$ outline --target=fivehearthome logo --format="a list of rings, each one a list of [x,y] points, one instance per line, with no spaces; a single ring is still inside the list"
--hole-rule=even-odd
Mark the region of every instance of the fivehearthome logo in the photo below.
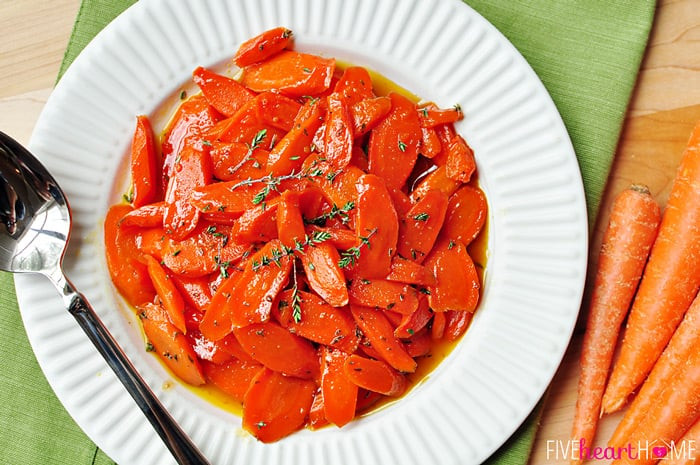
[[[665,460],[692,460],[699,457],[696,442],[692,440],[685,440],[677,442],[672,441],[668,442],[662,440],[646,441],[640,441],[636,443],[629,443],[623,447],[594,447],[586,443],[585,439],[567,441],[555,440],[546,440],[546,454],[547,460],[616,460],[621,458],[628,457],[633,460],[641,459],[652,460],[661,460],[660,464]]]

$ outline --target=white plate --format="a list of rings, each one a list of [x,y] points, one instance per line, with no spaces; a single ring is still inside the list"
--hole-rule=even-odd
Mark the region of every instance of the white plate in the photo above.
[[[536,404],[552,377],[567,346],[580,304],[586,268],[587,224],[582,184],[572,146],[555,106],[531,68],[508,41],[488,22],[459,0],[422,1],[418,0],[215,0],[197,1],[150,0],[139,2],[102,31],[73,63],[51,96],[37,124],[30,145],[66,191],[74,210],[75,229],[66,271],[86,295],[132,361],[171,412],[214,464],[426,464],[461,465],[481,462],[507,439]],[[483,300],[469,333],[429,378],[398,403],[340,429],[330,427],[317,432],[303,431],[268,446],[241,432],[239,418],[204,401],[179,384],[164,389],[171,377],[145,350],[136,319],[112,289],[105,265],[101,225],[106,209],[122,194],[124,165],[136,114],[151,113],[187,81],[196,65],[212,66],[230,57],[243,40],[279,24],[295,30],[297,49],[321,53],[375,69],[404,87],[445,107],[459,102],[467,117],[457,126],[475,150],[480,179],[490,204],[489,262]],[[147,422],[65,310],[49,284],[39,277],[18,276],[15,283],[28,336],[49,382],[72,417],[108,455],[121,464],[163,464],[174,463]]]

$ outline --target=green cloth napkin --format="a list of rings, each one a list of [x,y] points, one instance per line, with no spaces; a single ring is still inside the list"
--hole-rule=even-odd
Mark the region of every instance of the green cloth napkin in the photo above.
[[[631,93],[645,47],[655,10],[655,1],[635,0],[611,2],[607,0],[498,0],[465,0],[505,34],[535,70],[551,95],[561,114],[575,148],[583,177],[591,229],[594,224]],[[0,432],[0,463],[14,465],[64,465],[113,464],[111,460],[94,445],[70,418],[56,398],[42,374],[26,338],[17,307],[11,275],[0,273]],[[105,25],[135,1],[133,0],[83,0],[59,74],[59,78],[82,49]],[[486,462],[492,465],[523,465],[527,463],[542,410],[543,400],[518,430],[498,452]]]

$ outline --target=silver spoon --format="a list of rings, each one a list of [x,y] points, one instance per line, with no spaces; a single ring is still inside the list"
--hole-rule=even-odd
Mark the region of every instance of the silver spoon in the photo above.
[[[71,213],[66,197],[54,179],[45,168],[31,153],[10,137],[0,131],[0,270],[16,273],[30,272],[43,274],[53,283],[60,293],[67,308],[104,358],[160,436],[179,464],[186,465],[205,465],[209,463],[164,408],[137,372],[84,297],[74,287],[64,274],[62,268],[62,261],[71,231]]]

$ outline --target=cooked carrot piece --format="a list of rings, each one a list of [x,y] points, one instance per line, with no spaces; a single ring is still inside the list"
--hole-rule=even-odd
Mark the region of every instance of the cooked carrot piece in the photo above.
[[[196,277],[192,278],[183,276],[173,275],[171,278],[187,305],[203,313],[209,305],[212,297],[212,293],[209,280],[202,277]]]
[[[159,306],[152,304],[147,304],[138,308],[144,332],[154,350],[168,367],[182,380],[193,385],[200,385],[205,383],[201,367],[192,348],[184,334],[170,322],[166,312]]]
[[[368,98],[357,102],[349,107],[350,119],[352,122],[352,131],[354,139],[360,137],[376,127],[389,112],[392,106],[390,97],[378,97],[376,98]]]
[[[268,160],[267,169],[273,176],[278,176],[290,173],[294,171],[298,172],[304,161],[308,157],[311,152],[311,145],[314,134],[321,124],[321,111],[319,106],[313,106],[313,110],[307,118],[297,124],[280,140],[277,143],[270,153]]]
[[[186,336],[196,355],[199,360],[216,364],[223,364],[234,358],[229,352],[222,349],[223,341],[212,341],[201,334],[196,325],[193,325],[193,330],[188,332]],[[188,328],[190,327],[190,323],[188,323]]]
[[[344,208],[347,214],[350,218],[354,218],[358,192],[356,188],[356,184],[365,173],[358,168],[352,165],[339,172],[328,169],[325,176],[318,178],[319,184],[326,195],[331,204],[339,208]],[[353,201],[353,205],[348,203]]]
[[[246,103],[254,98],[255,94],[235,80],[216,73],[200,66],[193,71],[193,81],[198,85],[207,101],[212,106],[220,113],[227,117],[231,117]]]
[[[448,311],[446,314],[446,324],[444,338],[449,341],[455,341],[466,331],[470,324],[474,314],[472,312],[458,311]]]
[[[277,207],[276,221],[278,237],[284,246],[292,248],[298,243],[303,242],[305,233],[304,221],[299,206],[299,193],[292,191],[285,191],[282,195]]]
[[[247,210],[240,216],[232,229],[232,233],[236,240],[243,243],[265,242],[277,238],[277,223],[276,218],[279,196],[268,202],[263,202],[259,205]]]
[[[241,44],[236,53],[233,60],[236,65],[240,67],[244,67],[265,60],[278,53],[287,47],[292,39],[292,31],[284,27],[276,27],[247,40]]]
[[[426,286],[435,285],[435,278],[430,270],[412,260],[405,259],[397,255],[392,258],[391,269],[390,273],[386,276],[386,280],[396,282]]]
[[[314,246],[306,248],[300,257],[309,286],[322,298],[330,305],[336,307],[341,307],[347,305],[349,297],[344,275],[338,264],[340,260],[340,255],[334,246],[325,242]]]
[[[165,202],[159,202],[141,206],[127,213],[119,222],[119,228],[133,227],[150,228],[161,226],[163,223],[163,219],[165,211]]]
[[[431,338],[434,340],[442,339],[445,330],[446,322],[445,312],[437,312],[433,314],[433,319],[431,329]]]
[[[325,416],[323,395],[321,388],[318,388],[316,392],[310,409],[308,418],[307,425],[310,429],[315,430],[324,426],[328,425],[328,421]]]
[[[410,338],[427,325],[432,316],[427,299],[423,294],[419,300],[418,307],[410,314],[403,315],[401,320],[394,332],[395,337],[400,338]]]
[[[144,255],[147,266],[149,275],[151,279],[164,308],[169,316],[169,321],[182,332],[186,334],[186,328],[184,314],[185,303],[178,290],[168,274],[156,259],[149,255]]]
[[[131,205],[113,205],[108,211],[104,223],[104,237],[107,266],[113,283],[127,302],[133,306],[137,306],[153,300],[155,292],[145,265],[140,262],[141,254],[136,246],[138,234],[134,231],[119,227],[120,220],[132,210]]]
[[[228,181],[215,183],[195,189],[190,196],[189,203],[195,207],[201,212],[211,215],[217,215],[223,218],[237,219],[242,213],[251,208],[255,207],[254,198],[262,189],[261,184],[253,184],[247,185],[240,181]],[[278,195],[275,191],[271,191],[267,197],[268,200]]]
[[[338,93],[333,93],[327,97],[328,107],[328,114],[325,122],[324,141],[324,153],[326,158],[334,170],[343,170],[350,162],[353,143],[353,125],[349,107],[344,99]]]
[[[353,280],[348,290],[351,303],[369,307],[373,307],[387,309],[400,314],[405,315],[413,313],[418,307],[418,300],[417,293],[414,288],[406,284],[379,279],[371,279],[359,278]]]
[[[233,333],[231,333],[226,336],[218,341],[220,350],[226,352],[233,357],[243,362],[251,364],[258,364],[242,347]]]
[[[233,358],[228,361],[221,364],[217,364],[205,361],[201,363],[206,379],[226,394],[232,397],[237,401],[242,403],[246,392],[249,388],[252,380],[265,368],[260,364],[255,362],[246,362]]]
[[[449,197],[460,187],[461,183],[448,177],[444,166],[440,166],[428,174],[410,194],[411,201],[416,202],[432,190],[439,190]]]
[[[459,104],[452,108],[446,109],[440,109],[433,105],[427,105],[418,109],[418,114],[421,126],[425,128],[432,128],[439,125],[453,123],[462,119],[463,117],[463,113]]]
[[[157,166],[158,162],[152,127],[147,116],[141,115],[137,117],[135,130],[132,141],[131,150],[131,168],[132,190],[131,202],[134,207],[138,208],[150,203],[155,200],[158,191],[159,183]]]
[[[200,323],[199,329],[204,336],[211,340],[217,341],[230,334],[232,330],[231,311],[229,304],[233,292],[243,275],[240,271],[231,274],[219,285],[210,302]]]
[[[344,366],[345,373],[348,378],[359,387],[388,396],[399,396],[404,393],[407,386],[405,377],[393,369],[393,368],[382,361],[369,359],[356,355],[350,355],[346,360]]]
[[[426,327],[407,339],[403,339],[402,342],[408,354],[414,358],[429,355],[433,346],[433,340],[431,332]],[[464,314],[469,312],[460,312]]]
[[[388,187],[402,188],[416,163],[418,144],[421,139],[421,132],[418,117],[415,110],[415,106],[411,101],[397,93],[389,94],[392,104],[392,108],[386,116],[370,133],[369,150],[369,171],[385,180]]]
[[[164,251],[166,247],[173,240],[166,235],[162,225],[159,227],[145,229],[129,228],[124,228],[124,234],[131,234],[133,241],[131,244],[133,248],[132,253],[142,261],[142,254],[148,254],[153,256],[159,260],[163,260]],[[145,272],[145,265],[142,264]],[[124,259],[123,255],[120,259]],[[150,283],[150,278],[147,279]]]
[[[356,413],[360,413],[368,409],[372,406],[384,396],[376,392],[371,391],[364,389],[360,387],[358,390],[357,402],[356,409]]]
[[[461,136],[457,135],[455,139],[448,145],[447,151],[448,151],[446,167],[446,173],[449,178],[465,183],[469,182],[476,168],[476,163],[473,151]]]
[[[405,217],[409,210],[412,208],[413,204],[412,199],[407,196],[402,190],[394,188],[388,188],[389,193],[393,202],[395,209],[399,218]]]
[[[443,225],[448,203],[447,196],[439,190],[431,190],[420,198],[400,221],[398,245],[398,254],[407,259],[422,263],[434,244]]]
[[[210,153],[213,169],[213,174],[217,179],[225,181],[237,180],[240,181],[248,178],[257,179],[267,175],[266,166],[270,151],[260,148],[251,149],[250,145],[242,142],[213,142]]]
[[[355,305],[351,305],[351,311],[354,319],[357,324],[371,343],[373,348],[379,353],[384,360],[397,370],[404,372],[414,372],[417,365],[415,361],[406,352],[399,340],[395,338],[393,333],[394,329],[391,324],[381,312],[370,308]]]
[[[344,366],[350,355],[337,349],[330,349],[324,346],[321,349],[322,372],[321,379],[321,386],[323,398],[325,416],[328,421],[339,427],[341,427],[348,423],[354,418],[356,409],[358,385],[350,380],[345,374]]]
[[[264,122],[274,127],[287,132],[293,128],[296,117],[300,110],[302,105],[294,100],[279,94],[272,92],[266,92],[261,94],[256,98],[258,106],[257,107],[259,118]]]
[[[365,68],[357,66],[352,66],[345,69],[340,77],[334,87],[334,92],[342,95],[349,105],[353,105],[359,101],[374,97],[371,77]]]
[[[358,242],[357,236],[353,231],[340,226],[336,227],[323,227],[313,226],[308,229],[312,233],[322,233],[330,235],[328,242],[337,249],[342,250],[346,250],[351,248],[357,246]]]
[[[260,94],[245,104],[231,117],[226,119],[226,125],[218,130],[218,140],[222,142],[237,142],[247,144],[252,148],[261,148],[266,150],[270,150],[276,141],[284,135],[284,131],[266,123],[261,117],[260,112],[260,103],[261,99],[265,99],[267,94]]]
[[[296,431],[303,425],[311,407],[316,389],[316,384],[312,381],[289,377],[268,369],[264,369],[253,378],[243,400],[244,406],[242,422],[243,428],[262,442],[268,443],[276,441]]]
[[[434,158],[441,152],[442,146],[440,141],[435,130],[431,128],[421,128],[421,139],[418,150],[420,154],[427,158]]]
[[[320,373],[319,360],[316,351],[310,342],[303,338],[291,333],[286,329],[273,322],[257,323],[235,329],[234,333],[244,350],[253,358],[268,368],[290,376],[307,379],[317,379]]]
[[[441,233],[441,237],[453,240],[458,240],[467,245],[476,238],[483,228],[488,214],[485,196],[481,190],[470,186],[463,186],[449,198],[444,226]]]
[[[335,66],[335,60],[322,58],[318,56],[291,51],[283,51],[263,62],[245,68],[241,81],[243,85],[256,92],[273,91],[292,97],[299,97],[305,95],[313,95],[321,93],[329,88],[331,84],[331,80]]]
[[[680,163],[662,219],[658,235],[655,241],[630,313],[620,353],[610,377],[603,401],[604,412],[612,412],[621,407],[630,393],[644,380],[671,337],[700,287],[700,229],[696,227],[700,222],[700,190],[696,188],[700,178],[700,123],[693,130]]]
[[[440,241],[435,247],[426,260],[425,266],[433,271],[436,278],[436,285],[427,288],[430,307],[437,312],[454,310],[474,312],[479,299],[480,282],[474,264],[463,243],[456,241]]]
[[[277,305],[284,311],[293,310],[293,305],[299,305],[298,312],[298,318],[286,318],[282,325],[287,328],[293,333],[317,343],[336,348],[348,353],[354,352],[357,348],[359,341],[356,324],[347,309],[339,309],[331,306],[314,294],[302,291],[297,291],[297,301],[295,302],[293,290],[281,292]]]
[[[356,232],[361,242],[366,247],[358,248],[359,257],[355,257],[356,265],[354,270],[357,275],[366,278],[382,278],[389,274],[392,258],[395,253],[398,239],[398,218],[389,193],[384,182],[379,176],[369,174],[361,176],[357,182],[356,187],[359,194],[357,198],[356,209]],[[353,257],[349,256],[352,262]]]
[[[382,313],[385,315],[392,325],[393,327],[397,327],[401,322],[403,318],[403,316],[401,313],[395,312],[391,310],[385,309],[381,309]]]

